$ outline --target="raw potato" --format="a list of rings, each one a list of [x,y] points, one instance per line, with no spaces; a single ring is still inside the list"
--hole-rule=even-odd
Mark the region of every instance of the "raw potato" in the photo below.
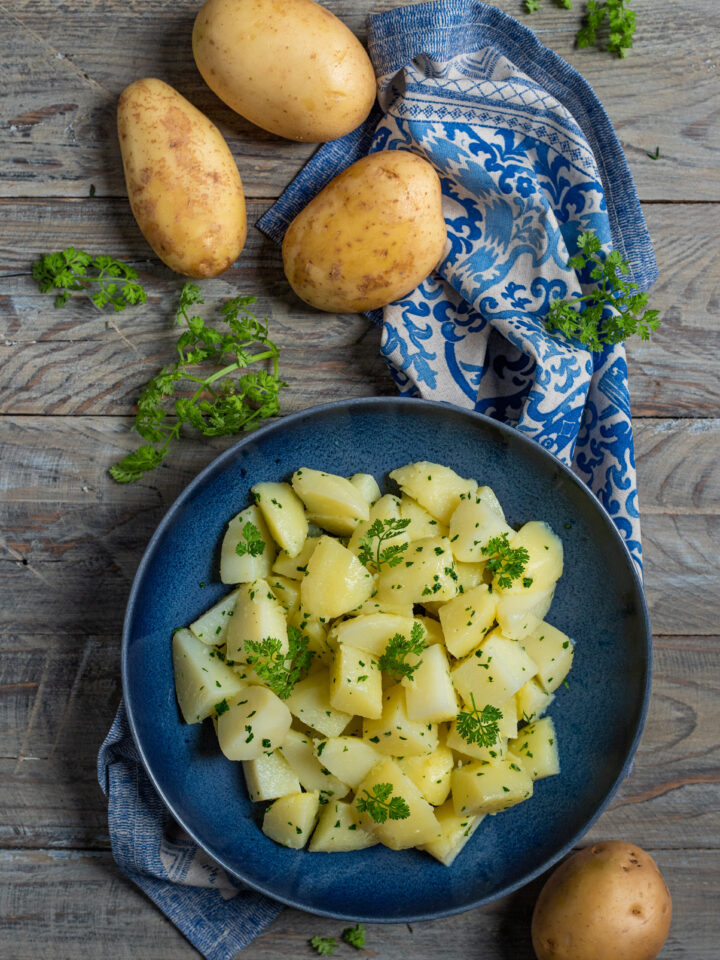
[[[556,869],[543,887],[535,907],[532,922],[532,943],[539,960],[651,960],[660,952],[669,932],[672,914],[672,901],[662,876],[652,857],[636,845],[619,841],[600,842],[573,855]]]
[[[374,70],[363,47],[347,26],[328,10],[310,0],[208,0],[197,15],[193,32],[193,52],[198,69],[212,90],[235,111],[262,128],[282,137],[298,141],[321,142],[344,136],[362,123],[370,112],[376,93]]]
[[[442,257],[446,242],[446,227],[442,211],[440,181],[434,169],[427,161],[409,152],[396,150],[375,153],[357,161],[333,179],[293,220],[285,235],[282,251],[285,272],[290,285],[299,297],[316,308],[335,313],[361,312],[378,308],[406,295],[431,273]]]
[[[146,78],[134,82],[123,91],[118,102],[118,132],[130,205],[141,231],[159,258],[178,273],[195,278],[216,277],[236,261],[244,246],[247,230],[245,200],[240,176],[227,144],[214,124],[173,88],[158,79]]]

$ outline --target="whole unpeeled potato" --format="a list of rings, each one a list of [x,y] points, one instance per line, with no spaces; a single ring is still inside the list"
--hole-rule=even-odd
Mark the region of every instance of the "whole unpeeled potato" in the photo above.
[[[118,131],[129,200],[140,229],[157,255],[174,270],[191,278],[216,277],[236,260],[244,246],[247,230],[245,200],[240,176],[227,144],[213,123],[169,85],[158,79],[147,78],[136,81],[122,92],[118,106]]]
[[[322,142],[343,136],[364,121],[370,112],[376,93],[374,70],[364,48],[343,22],[313,0],[207,0],[197,15],[193,32],[193,51],[198,69],[211,89],[235,111],[262,128],[283,137],[297,141]]]
[[[660,951],[668,935],[672,913],[671,897],[660,872],[652,857],[636,845],[617,841],[596,844],[572,856],[553,872],[540,893],[532,918],[532,943],[539,960],[653,960]]]
[[[443,254],[447,234],[442,209],[440,180],[432,165],[417,155],[404,151],[386,151],[372,154],[354,163],[330,182],[294,219],[287,230],[282,246],[283,264],[288,281],[299,297],[316,308],[331,312],[362,312],[380,307],[404,296],[416,287],[437,265]]]

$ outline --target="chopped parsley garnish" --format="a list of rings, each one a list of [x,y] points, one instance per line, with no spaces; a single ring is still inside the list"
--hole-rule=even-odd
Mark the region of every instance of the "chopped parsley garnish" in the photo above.
[[[295,685],[308,670],[314,653],[308,649],[309,639],[296,627],[288,625],[288,652],[283,654],[279,638],[266,637],[259,641],[246,640],[246,647],[249,652],[247,662],[252,665],[259,678],[281,699],[288,699]]]
[[[366,931],[362,923],[358,923],[355,927],[346,928],[342,933],[342,937],[345,942],[359,950],[363,949],[365,946]]]
[[[519,579],[523,574],[530,558],[527,549],[523,547],[514,548],[510,547],[507,533],[500,536],[494,537],[482,549],[482,554],[488,556],[486,568],[494,574],[499,588],[510,588],[513,581]]]
[[[423,652],[427,645],[425,639],[425,630],[421,623],[415,621],[412,628],[410,638],[397,633],[389,639],[385,651],[378,660],[379,668],[397,682],[404,678],[411,678],[422,662],[420,659],[415,665],[405,662],[406,658],[411,654],[418,656]]]
[[[229,710],[229,706],[226,699],[223,700],[216,704],[215,703],[214,710],[217,717]]]
[[[248,521],[242,528],[242,539],[237,544],[235,549],[238,556],[248,555],[252,557],[260,556],[264,552],[266,544],[258,528],[252,522]]]
[[[410,810],[408,805],[402,797],[392,797],[393,786],[390,782],[373,785],[372,794],[366,789],[362,790],[365,796],[356,798],[356,805],[359,812],[366,812],[376,823],[385,823],[388,819],[393,820],[407,819],[410,815]]]
[[[503,717],[502,712],[497,708],[489,704],[485,705],[481,711],[476,705],[473,694],[471,694],[472,710],[459,713],[456,721],[457,733],[469,744],[476,744],[482,747],[490,747],[496,743],[499,735],[498,721]]]
[[[407,542],[390,544],[383,548],[383,544],[401,534],[410,524],[410,519],[389,519],[385,521],[378,519],[372,523],[364,537],[360,540],[359,559],[364,565],[372,565],[379,571],[383,565],[391,568],[397,566],[402,561],[402,555],[408,547]]]

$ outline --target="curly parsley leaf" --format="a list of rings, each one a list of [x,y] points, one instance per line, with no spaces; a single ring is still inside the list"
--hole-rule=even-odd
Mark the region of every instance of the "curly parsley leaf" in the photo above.
[[[603,3],[599,0],[589,0],[584,25],[577,33],[576,42],[579,49],[597,45],[599,48],[605,35],[605,48],[622,58],[626,57],[626,50],[633,48],[633,39],[636,27],[636,13],[628,8],[631,0],[607,0]]]
[[[313,947],[320,956],[329,956],[335,954],[336,938],[326,938],[316,935],[309,941],[311,946]]]
[[[366,812],[376,823],[385,823],[388,819],[393,820],[407,819],[410,815],[410,810],[408,805],[402,797],[392,797],[393,786],[390,782],[373,785],[372,793],[366,789],[362,790],[365,796],[356,798],[356,806],[359,812]]]
[[[507,533],[500,536],[494,537],[482,548],[482,553],[488,557],[486,568],[493,573],[497,586],[503,589],[510,588],[513,581],[519,579],[523,574],[529,559],[529,554],[526,548],[522,547],[514,548],[510,547]],[[532,583],[532,578],[524,578],[524,586],[529,587]]]
[[[42,293],[56,291],[55,307],[63,307],[75,292],[87,294],[99,310],[109,304],[117,313],[129,306],[146,302],[146,292],[137,280],[137,271],[121,261],[105,255],[93,256],[87,252],[70,247],[65,250],[43,255],[32,264],[32,275]]]
[[[248,555],[252,557],[260,556],[264,552],[266,544],[259,530],[253,523],[249,521],[243,527],[241,533],[243,538],[236,544],[236,553],[240,556]]]
[[[524,0],[525,9],[527,13],[531,13],[535,12],[541,8],[541,4],[540,0]],[[572,9],[572,0],[555,0],[555,5],[567,9]]]
[[[414,621],[409,639],[398,632],[389,639],[384,652],[378,660],[378,664],[381,670],[389,675],[394,681],[398,682],[404,678],[411,679],[415,671],[423,661],[419,660],[413,664],[405,662],[408,655],[420,656],[426,647],[425,630],[421,623]]]
[[[307,673],[315,652],[308,649],[309,640],[296,626],[288,625],[288,652],[283,653],[279,639],[270,637],[258,641],[246,640],[246,647],[249,652],[247,661],[254,669],[260,679],[281,699],[287,699],[293,691],[295,684]]]
[[[469,744],[476,744],[482,747],[491,747],[496,743],[499,736],[499,729],[498,722],[503,716],[502,712],[497,708],[489,704],[485,705],[481,711],[477,706],[471,692],[472,710],[460,712],[457,717],[456,726],[458,734]]]
[[[408,545],[407,541],[395,543],[387,543],[400,535],[410,524],[410,519],[392,519],[384,520],[378,519],[373,522],[360,542],[358,557],[363,564],[373,566],[379,571],[383,565],[392,568],[399,564]]]
[[[218,436],[251,430],[262,420],[279,413],[279,392],[286,385],[278,376],[278,347],[269,339],[267,322],[258,321],[247,307],[256,301],[254,297],[236,297],[224,304],[222,311],[229,332],[207,325],[200,316],[190,316],[190,307],[202,301],[200,286],[187,282],[182,289],[176,322],[186,327],[176,343],[177,358],[148,382],[140,396],[134,428],[146,443],[110,468],[110,474],[119,483],[135,482],[144,473],[157,467],[168,453],[171,443],[179,437],[184,423],[206,436]],[[247,370],[248,366],[270,362],[272,369]],[[200,370],[203,364],[220,368],[210,374]],[[194,391],[188,395],[188,387]]]
[[[362,923],[359,923],[354,927],[347,928],[343,930],[342,937],[345,942],[359,950],[363,949],[365,946],[366,931]]]

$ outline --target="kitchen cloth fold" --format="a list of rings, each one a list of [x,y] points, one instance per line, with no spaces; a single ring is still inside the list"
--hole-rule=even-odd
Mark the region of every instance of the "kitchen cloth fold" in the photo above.
[[[444,401],[491,415],[516,426],[572,467],[605,505],[639,565],[641,556],[632,435],[624,348],[621,344],[595,356],[545,331],[542,320],[553,297],[576,295],[588,287],[566,264],[581,231],[591,230],[630,261],[631,278],[646,290],[656,278],[655,259],[629,170],[608,117],[585,80],[522,25],[496,9],[471,0],[444,0],[400,8],[370,17],[368,46],[379,80],[379,109],[358,131],[322,147],[257,226],[279,242],[291,220],[333,176],[371,150],[410,149],[429,159],[441,176],[449,245],[439,269],[408,296],[373,316],[383,326],[382,349],[401,393]],[[141,764],[122,704],[98,757],[98,779],[108,798],[110,836],[115,861],[208,960],[230,960],[276,917],[282,906],[249,889],[213,862],[173,821]]]

